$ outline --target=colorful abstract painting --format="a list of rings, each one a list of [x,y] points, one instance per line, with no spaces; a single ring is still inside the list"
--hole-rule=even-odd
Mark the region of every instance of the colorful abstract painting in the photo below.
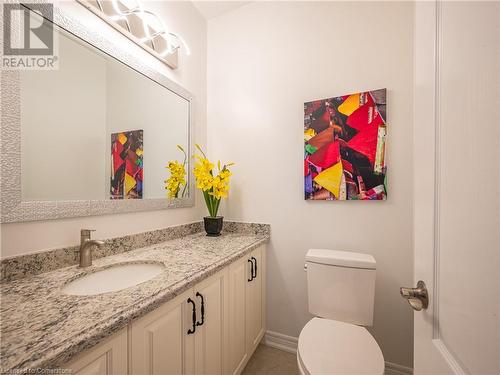
[[[111,195],[111,199],[142,199],[143,195],[143,130],[129,131],[111,134],[111,186],[110,191]]]
[[[387,132],[386,111],[386,89],[358,93],[304,103],[304,156],[305,200],[385,200],[387,195],[386,182],[385,146]]]

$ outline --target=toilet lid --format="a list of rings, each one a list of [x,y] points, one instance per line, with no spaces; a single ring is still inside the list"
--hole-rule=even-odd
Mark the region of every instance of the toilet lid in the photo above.
[[[309,375],[333,375],[337,374],[346,375],[384,375],[384,359],[381,351],[377,343],[370,333],[363,327],[328,319],[314,318],[305,325],[300,335],[298,342],[298,359],[303,371]]]

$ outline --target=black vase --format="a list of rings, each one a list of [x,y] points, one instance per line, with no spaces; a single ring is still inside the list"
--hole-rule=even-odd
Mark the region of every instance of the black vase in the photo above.
[[[221,231],[223,226],[223,217],[221,216],[213,217],[208,216],[204,217],[204,227],[207,234],[207,236],[215,237],[221,235]]]

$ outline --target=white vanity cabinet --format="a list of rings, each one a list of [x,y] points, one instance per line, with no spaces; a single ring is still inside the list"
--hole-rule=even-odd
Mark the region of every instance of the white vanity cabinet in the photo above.
[[[266,310],[265,303],[266,299],[265,290],[266,281],[265,278],[266,272],[264,258],[265,254],[262,247],[257,249],[250,254],[250,259],[254,264],[254,274],[246,284],[246,303],[247,313],[246,326],[247,332],[246,336],[247,340],[247,352],[251,355],[258,345],[265,333],[266,328],[265,325],[266,320],[265,319]]]
[[[229,374],[240,374],[265,333],[265,254],[264,247],[260,247],[229,266],[229,330],[230,334],[229,339]]]
[[[229,334],[227,317],[228,315],[228,272],[227,268],[214,276],[203,281],[194,288],[193,292],[199,307],[203,299],[204,307],[203,311],[199,310],[196,331],[194,335],[194,346],[195,374],[205,375],[220,375],[226,373],[227,354],[224,352],[228,345],[228,338]]]
[[[212,375],[240,374],[265,332],[265,247],[261,246],[175,298],[128,325],[128,327],[101,344],[77,358],[70,366],[77,375]]]
[[[181,375],[195,372],[192,365],[193,347],[193,338],[186,334],[191,324],[190,307],[187,300],[192,294],[189,290],[131,324],[129,328],[130,340],[130,364],[131,374],[157,375],[164,374]]]
[[[227,314],[224,310],[227,303],[227,270],[224,270],[203,281],[198,285],[136,321],[131,324],[130,333],[130,343],[131,373],[135,375],[143,375],[220,374],[224,374],[224,356],[225,340],[224,335],[228,332],[224,319]]]
[[[229,266],[229,314],[228,318],[230,335],[229,340],[229,369],[228,374],[236,374],[242,371],[249,357],[247,349],[246,327],[247,317],[247,300],[246,296],[247,284],[250,276],[249,265],[250,261],[248,257],[244,257]]]
[[[76,375],[120,375],[127,374],[128,370],[127,361],[127,329],[126,327],[95,347],[84,353],[83,355],[63,367],[71,370],[71,374]]]

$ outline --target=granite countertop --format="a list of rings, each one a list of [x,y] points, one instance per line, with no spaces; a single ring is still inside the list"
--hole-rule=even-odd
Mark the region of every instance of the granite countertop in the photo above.
[[[225,232],[221,237],[208,237],[201,232],[123,253],[96,259],[91,267],[83,269],[72,266],[33,276],[0,284],[1,306],[1,320],[0,373],[14,369],[55,368],[64,364],[86,349],[90,348],[136,319],[168,301],[252,250],[269,241],[269,231],[254,233]],[[76,277],[117,263],[142,261],[163,263],[166,267],[165,271],[149,281],[120,291],[91,296],[71,296],[63,293],[60,288]]]

